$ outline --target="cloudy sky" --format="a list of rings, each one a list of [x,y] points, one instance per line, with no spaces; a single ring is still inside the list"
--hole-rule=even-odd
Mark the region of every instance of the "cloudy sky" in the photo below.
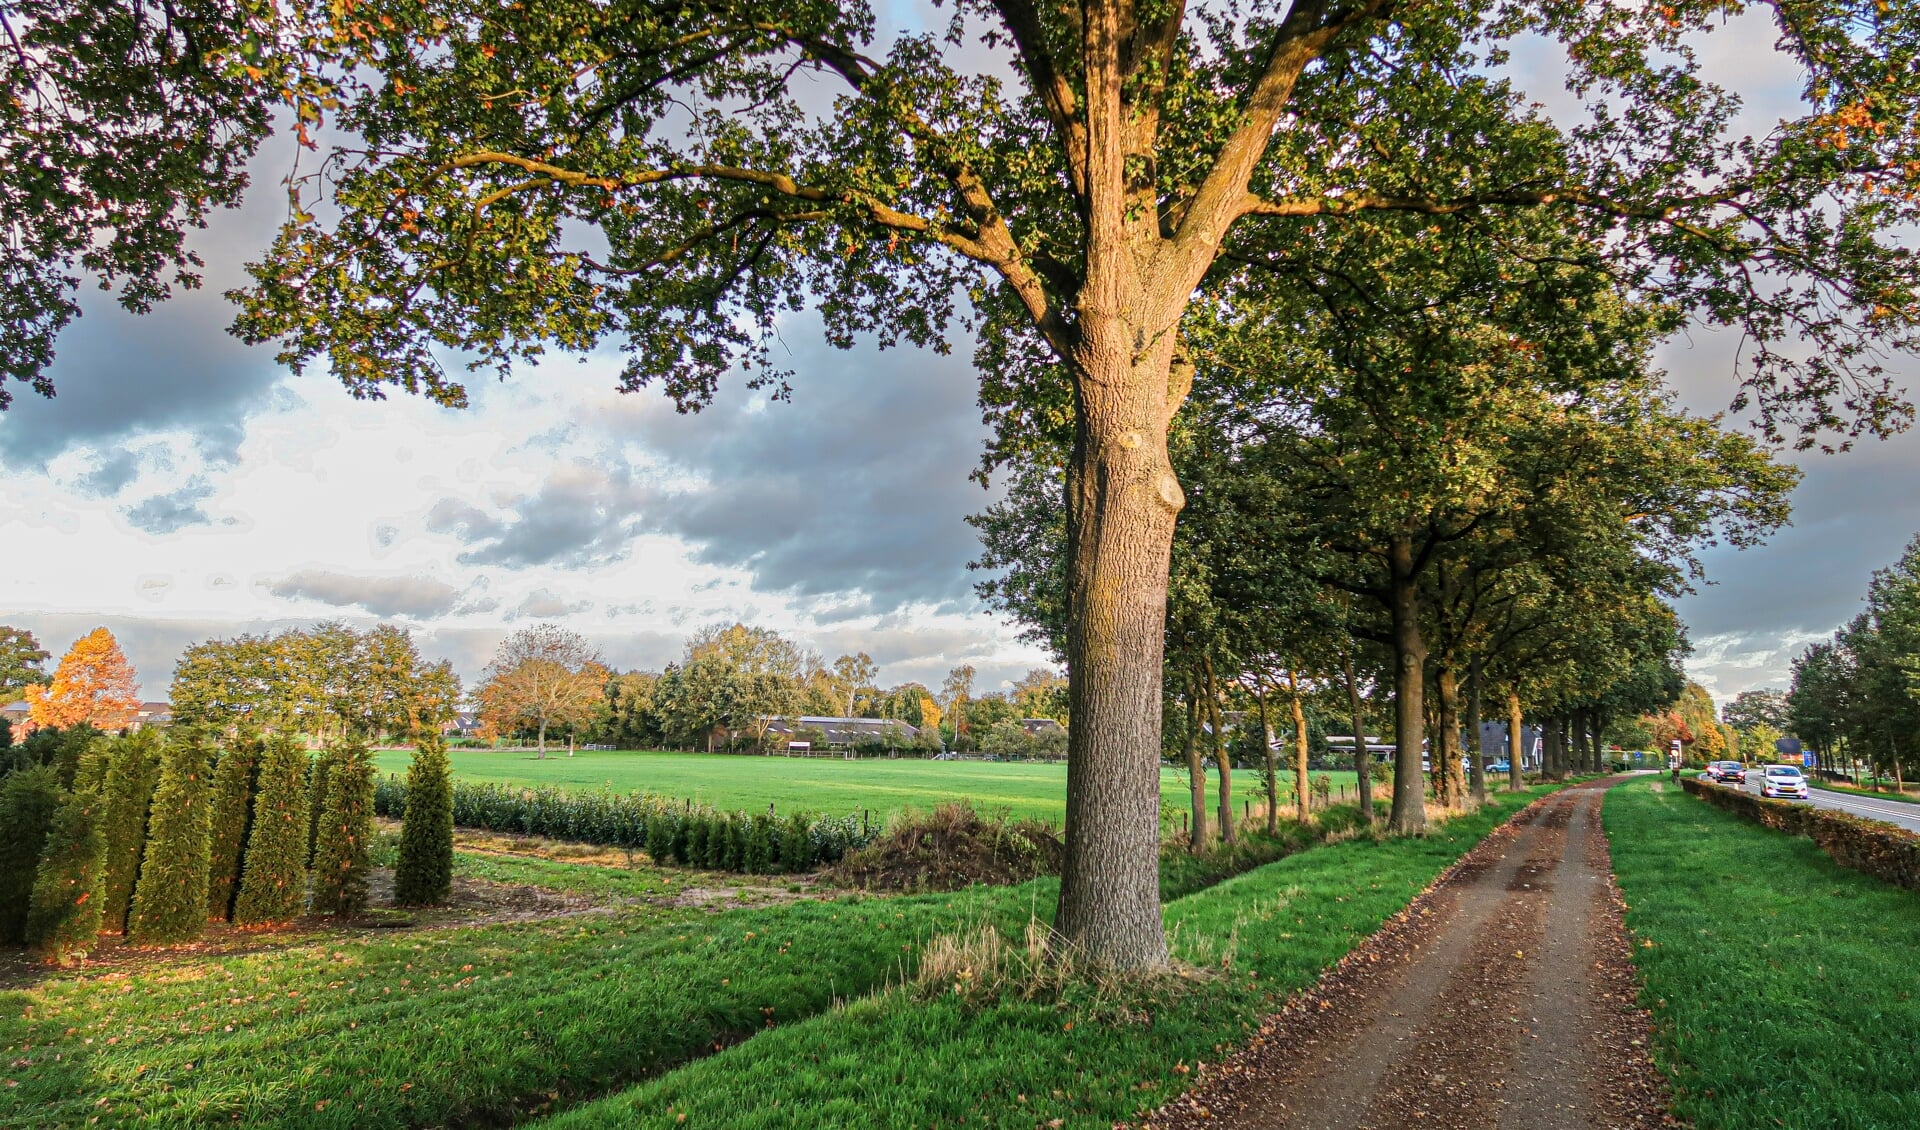
[[[122,639],[149,696],[163,696],[177,650],[192,640],[337,618],[413,625],[425,651],[475,675],[504,633],[534,620],[559,620],[592,636],[615,665],[655,667],[676,657],[690,629],[733,618],[782,629],[830,657],[857,648],[874,655],[884,681],[937,681],[951,665],[972,662],[990,688],[1045,660],[976,602],[966,565],[976,546],[963,518],[991,497],[966,479],[983,439],[966,346],[943,358],[907,349],[833,351],[804,317],[781,329],[800,378],[791,403],[775,404],[735,386],[700,416],[680,416],[659,396],[614,394],[615,359],[550,362],[505,384],[479,384],[466,412],[404,399],[356,403],[325,372],[294,378],[224,333],[232,314],[220,293],[243,280],[239,265],[266,242],[283,206],[274,186],[291,154],[275,145],[258,161],[257,193],[197,241],[210,267],[207,286],[135,319],[98,300],[61,341],[53,401],[22,391],[0,421],[0,547],[0,621],[31,628],[54,653],[103,622]],[[1712,584],[1681,604],[1698,648],[1692,672],[1720,697],[1782,681],[1792,653],[1852,614],[1871,570],[1889,561],[1920,526],[1920,500],[1911,488],[1920,442],[1906,436],[1836,457],[1807,456],[1795,525],[1758,551],[1708,553]],[[1753,80],[1749,117],[1766,122],[1785,112],[1796,82],[1750,19],[1709,40],[1710,59]],[[1672,343],[1661,358],[1692,407],[1714,411],[1730,400],[1732,342],[1701,336]],[[1553,55],[1541,50],[1515,62],[1541,101],[1554,105]]]

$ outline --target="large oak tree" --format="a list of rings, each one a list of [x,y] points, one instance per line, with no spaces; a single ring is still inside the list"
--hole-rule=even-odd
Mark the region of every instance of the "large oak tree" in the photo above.
[[[1760,138],[1734,132],[1735,99],[1699,76],[1689,37],[1725,17],[1727,0],[1564,0],[1538,5],[1335,0],[1193,6],[1173,0],[957,0],[950,32],[906,33],[878,46],[870,7],[822,0],[561,0],[506,6],[467,0],[176,6],[178,21],[126,3],[36,6],[17,74],[71,77],[42,59],[120,79],[128,90],[186,97],[137,109],[133,154],[176,154],[144,176],[76,116],[14,120],[17,157],[27,234],[41,213],[67,220],[52,258],[19,260],[30,302],[15,376],[40,377],[70,282],[39,264],[131,247],[140,297],[179,256],[166,219],[146,241],[94,243],[121,213],[187,219],[232,192],[234,163],[263,118],[222,83],[252,75],[294,100],[301,131],[331,115],[326,152],[298,176],[291,220],[244,298],[243,335],[282,339],[291,364],[322,358],[360,396],[395,386],[464,404],[449,356],[504,370],[551,349],[582,351],[611,340],[628,350],[627,388],[660,382],[689,407],[705,401],[728,370],[782,385],[772,348],[778,314],[812,304],[840,344],[859,334],[942,346],[961,295],[982,329],[987,404],[1005,419],[1004,445],[1064,420],[1072,434],[1066,505],[1072,756],[1058,931],[1106,963],[1147,966],[1163,959],[1154,860],[1162,628],[1169,544],[1183,498],[1165,438],[1189,386],[1187,316],[1247,254],[1312,246],[1325,226],[1366,211],[1408,211],[1463,226],[1497,210],[1533,209],[1590,234],[1621,283],[1750,334],[1745,389],[1769,427],[1877,431],[1903,420],[1878,352],[1913,344],[1916,264],[1885,233],[1915,218],[1920,11],[1881,0],[1806,0],[1775,8],[1782,49],[1806,71],[1803,112]],[[1558,127],[1494,73],[1512,43],[1532,35],[1562,45],[1584,119]],[[130,56],[91,49],[130,32],[141,36]]]

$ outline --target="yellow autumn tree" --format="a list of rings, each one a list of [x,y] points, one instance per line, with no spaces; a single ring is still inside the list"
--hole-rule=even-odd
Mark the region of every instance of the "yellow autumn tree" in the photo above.
[[[931,729],[937,734],[943,717],[943,712],[935,700],[929,695],[922,694],[921,699],[921,722],[920,729],[924,730]]]
[[[103,730],[119,730],[133,719],[139,706],[133,669],[111,632],[101,626],[76,642],[59,663],[50,683],[26,688],[30,722],[35,726],[66,727],[86,723]]]

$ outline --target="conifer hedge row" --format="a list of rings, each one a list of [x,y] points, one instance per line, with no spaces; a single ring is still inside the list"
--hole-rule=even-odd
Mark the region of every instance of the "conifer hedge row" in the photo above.
[[[451,818],[453,826],[530,835],[644,851],[658,863],[751,873],[796,872],[838,861],[842,856],[873,841],[881,829],[858,816],[816,817],[795,813],[781,820],[767,813],[724,812],[659,795],[602,791],[573,793],[551,788],[523,788],[491,782],[456,781],[451,784]],[[391,819],[408,812],[409,783],[396,775],[386,775],[375,786],[375,811]]]
[[[261,926],[289,921],[304,913],[353,914],[367,906],[375,780],[372,757],[364,742],[337,742],[314,763],[293,736],[276,736],[269,744],[246,738],[216,757],[200,733],[182,727],[166,734],[147,728],[112,740],[89,730],[47,735],[27,757],[0,764],[0,943],[26,943],[43,959],[64,964],[85,955],[102,933],[124,933],[131,945],[170,945],[196,938],[209,920]],[[444,745],[437,738],[423,740],[414,776],[422,797],[438,794],[407,827],[405,858],[396,884],[408,906],[444,901],[451,887],[451,781]]]

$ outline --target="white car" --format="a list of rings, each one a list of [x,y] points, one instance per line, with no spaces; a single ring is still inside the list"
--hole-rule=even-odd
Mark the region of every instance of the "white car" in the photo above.
[[[1763,798],[1786,797],[1805,799],[1809,798],[1809,786],[1801,770],[1797,767],[1789,765],[1767,765],[1759,776],[1760,792]]]

